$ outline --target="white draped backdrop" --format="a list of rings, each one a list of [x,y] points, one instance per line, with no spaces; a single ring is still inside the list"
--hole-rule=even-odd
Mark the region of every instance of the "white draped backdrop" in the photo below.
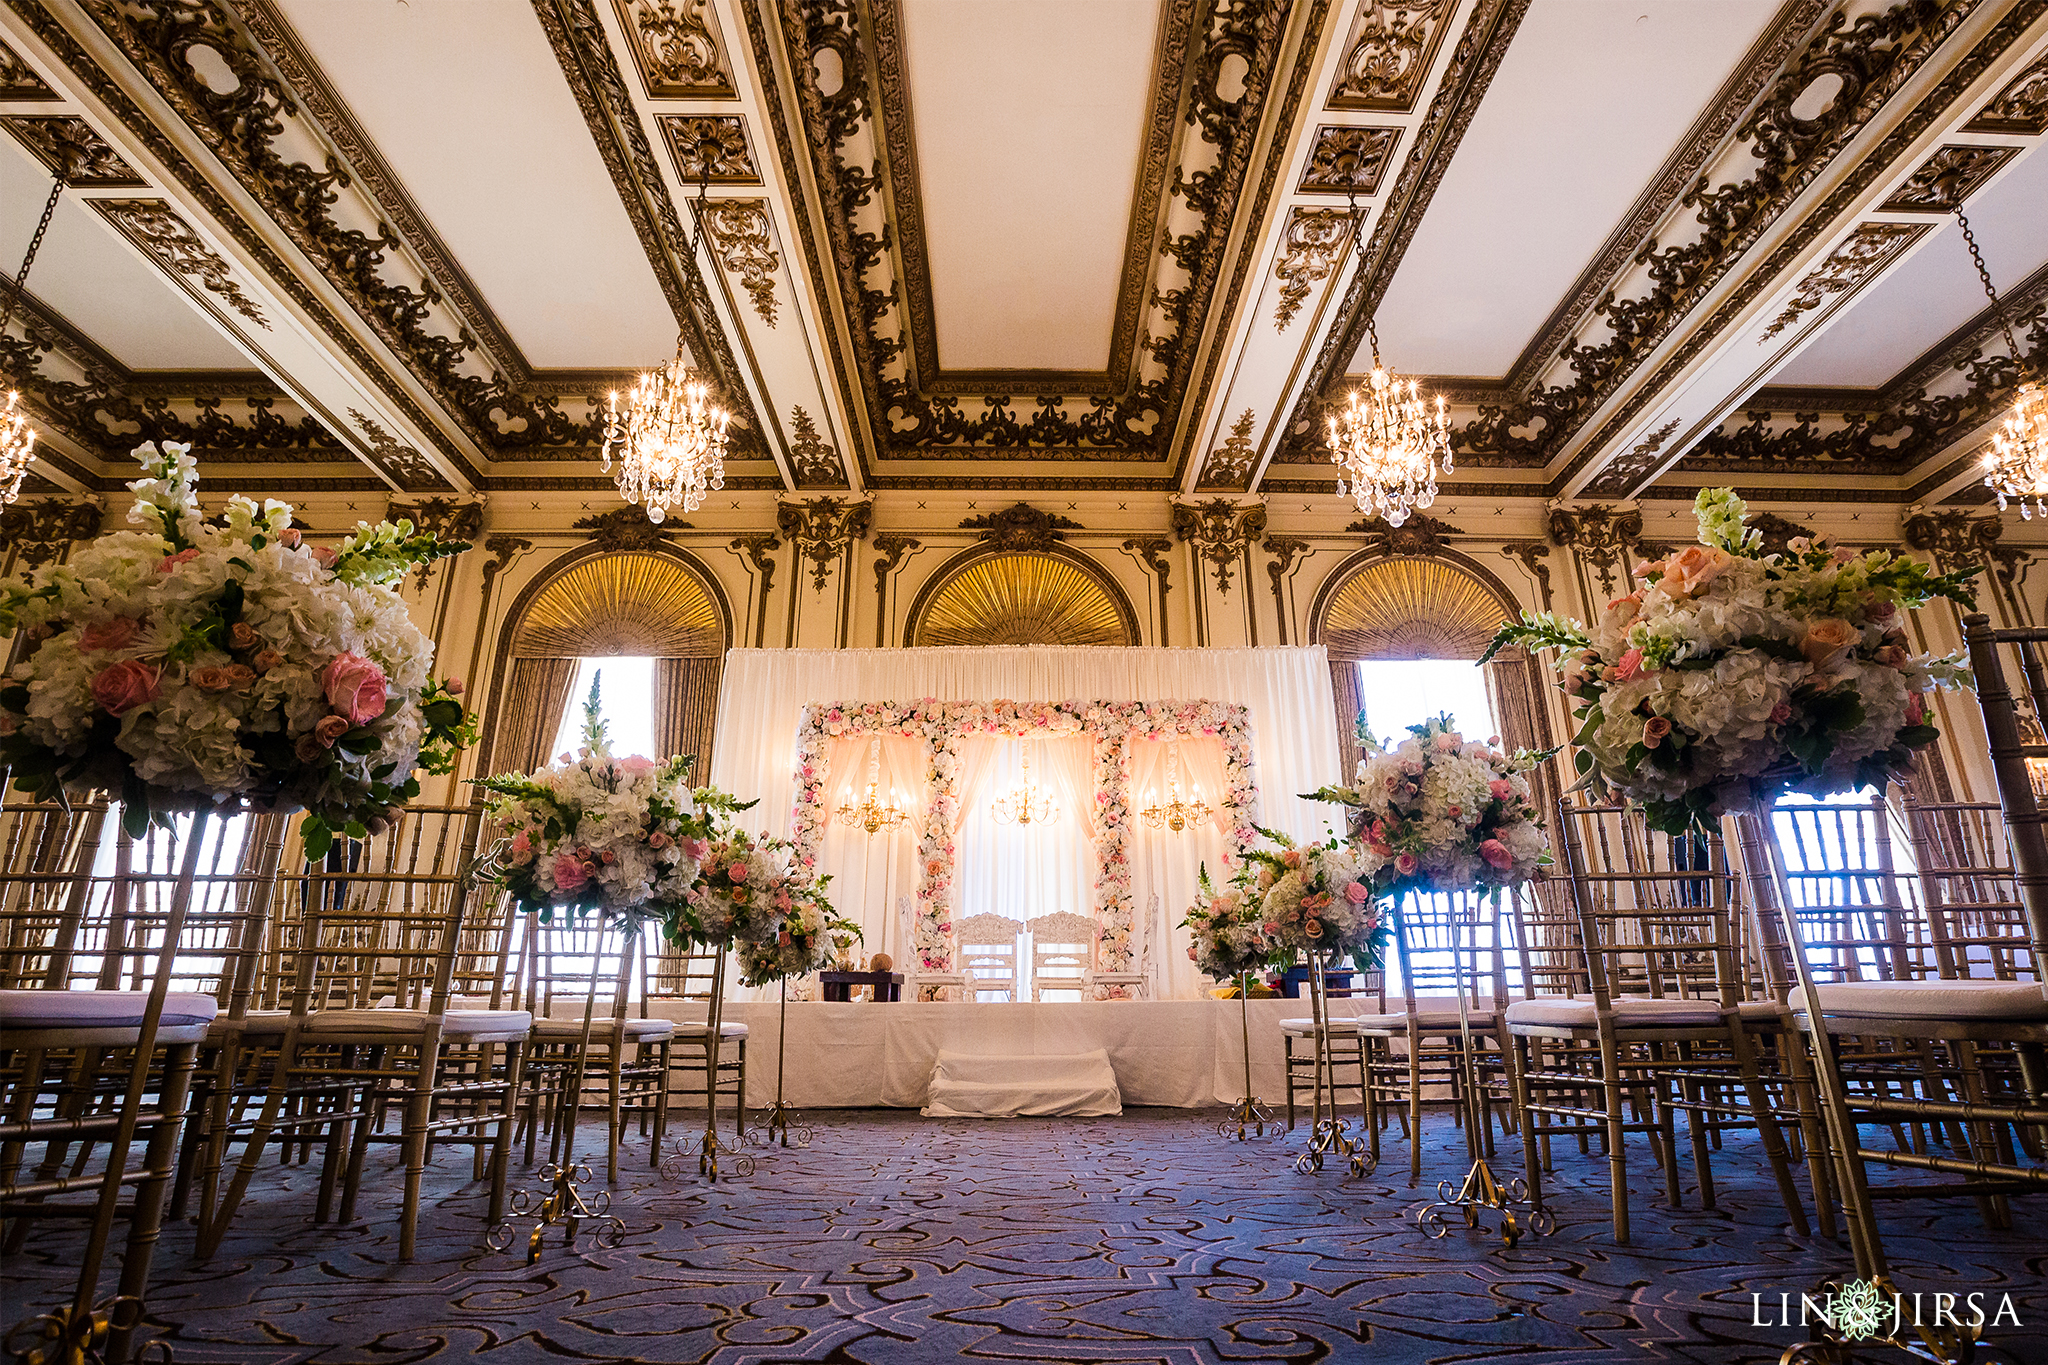
[[[1005,647],[950,649],[728,651],[721,681],[711,781],[726,791],[760,797],[749,824],[780,836],[790,835],[797,731],[806,703],[851,701],[1151,701],[1203,699],[1246,706],[1250,714],[1261,823],[1302,838],[1318,837],[1334,822],[1332,810],[1297,796],[1342,779],[1326,651],[1312,648],[1195,649]],[[1087,913],[1092,863],[1089,828],[1075,818],[1093,799],[1086,740],[1032,740],[1032,777],[1065,807],[1055,828],[1028,834],[996,825],[986,814],[989,800],[1018,781],[1018,744],[989,739],[963,743],[956,917],[989,911],[1020,919],[1062,908]],[[1187,931],[1173,927],[1193,898],[1198,864],[1219,872],[1228,843],[1217,821],[1176,834],[1137,823],[1131,849],[1136,913],[1150,942],[1164,998],[1195,996],[1206,984],[1187,959]],[[908,960],[907,946],[898,942],[897,899],[916,893],[917,822],[873,838],[830,822],[818,860],[839,911],[863,925],[866,951]],[[883,738],[878,786],[920,814],[926,777],[921,745],[912,739]],[[1180,742],[1182,792],[1197,784],[1213,807],[1224,793],[1220,745],[1213,740]],[[868,780],[869,738],[835,742],[825,794],[835,808],[850,788],[856,800]],[[1135,809],[1166,793],[1166,743],[1133,744],[1130,784]],[[1157,919],[1144,921],[1154,892],[1161,902]]]

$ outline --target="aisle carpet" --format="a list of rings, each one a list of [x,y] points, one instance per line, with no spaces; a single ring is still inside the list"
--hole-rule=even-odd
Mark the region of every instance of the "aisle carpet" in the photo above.
[[[1425,1196],[1406,1187],[1405,1147],[1391,1143],[1389,1168],[1360,1182],[1290,1169],[1299,1138],[1239,1144],[1216,1138],[1213,1115],[1153,1110],[1102,1120],[927,1121],[900,1110],[826,1113],[809,1149],[764,1151],[750,1180],[666,1182],[647,1167],[645,1143],[632,1145],[614,1201],[629,1231],[617,1250],[549,1245],[539,1265],[481,1249],[483,1198],[462,1152],[437,1153],[416,1264],[395,1263],[398,1171],[372,1165],[360,1224],[336,1229],[309,1224],[314,1169],[267,1167],[242,1218],[212,1265],[192,1263],[189,1226],[167,1230],[150,1311],[182,1365],[365,1365],[369,1362],[924,1362],[1450,1362],[1515,1356],[1552,1362],[1772,1362],[1800,1333],[1752,1325],[1754,1291],[1769,1305],[1848,1265],[1846,1250],[1786,1232],[1759,1152],[1739,1134],[1715,1163],[1721,1210],[1670,1212],[1652,1199],[1653,1170],[1635,1174],[1635,1246],[1611,1245],[1603,1161],[1558,1151],[1558,1233],[1513,1250],[1463,1231],[1431,1241],[1409,1216]],[[2021,1203],[2013,1231],[1986,1231],[1967,1202],[1883,1207],[1900,1281],[1909,1289],[2011,1293],[2026,1329],[2000,1334],[2018,1361],[2048,1357],[2048,1208]],[[78,1230],[43,1226],[5,1267],[9,1320],[58,1292]],[[1461,1167],[1462,1136],[1440,1116],[1428,1121],[1425,1172],[1433,1181]]]

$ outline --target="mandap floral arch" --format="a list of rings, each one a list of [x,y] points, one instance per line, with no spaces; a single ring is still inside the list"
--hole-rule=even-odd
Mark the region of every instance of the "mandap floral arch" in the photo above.
[[[1257,839],[1258,798],[1248,710],[1244,706],[1210,701],[1114,702],[952,702],[926,699],[907,703],[875,702],[812,703],[804,709],[798,736],[796,795],[792,822],[799,866],[814,869],[826,818],[827,746],[831,740],[876,735],[920,740],[927,756],[927,808],[919,844],[918,907],[911,946],[925,972],[952,971],[951,926],[956,849],[953,834],[959,779],[958,741],[969,736],[1058,738],[1086,735],[1093,743],[1095,785],[1093,829],[1096,872],[1093,905],[1100,971],[1129,971],[1134,915],[1128,844],[1131,825],[1127,787],[1131,741],[1215,736],[1222,741],[1231,858],[1241,857]],[[1100,998],[1121,998],[1125,987],[1097,987]]]

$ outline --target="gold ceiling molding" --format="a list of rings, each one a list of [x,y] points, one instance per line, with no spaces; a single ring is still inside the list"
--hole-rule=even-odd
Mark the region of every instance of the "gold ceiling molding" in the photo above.
[[[793,406],[791,412],[791,435],[789,450],[796,482],[808,486],[846,487],[848,482],[841,458],[837,450],[822,437],[809,413],[802,406]]]
[[[1352,572],[1326,599],[1318,635],[1333,659],[1478,659],[1508,615],[1495,593],[1471,574],[1440,559],[1401,558],[1373,561]]]
[[[913,614],[907,644],[922,647],[960,647],[1006,645],[1125,646],[1136,643],[1118,600],[1097,576],[1066,557],[1045,553],[1000,553],[976,559],[947,576],[935,589],[929,590]]]
[[[1257,452],[1253,437],[1256,421],[1255,411],[1248,407],[1233,425],[1230,435],[1210,453],[1200,478],[1202,488],[1235,489],[1247,488],[1256,463]]]
[[[1402,131],[1396,127],[1364,127],[1344,125],[1319,125],[1310,158],[1297,187],[1302,192],[1349,193],[1367,197],[1377,193]]]
[[[758,314],[770,329],[776,326],[777,310],[774,283],[782,262],[773,248],[771,226],[765,199],[729,199],[711,201],[704,214],[705,230],[724,269],[738,275]]]
[[[2012,133],[2036,135],[2048,130],[2048,56],[2043,56],[2030,65],[2001,91],[1966,127],[1965,131]]]
[[[1455,0],[1363,0],[1347,42],[1347,53],[1329,102],[1331,108],[1406,112],[1414,108],[1457,4]]]
[[[650,98],[736,98],[728,70],[715,14],[707,0],[615,0],[615,7]]]
[[[1281,256],[1274,271],[1282,286],[1274,317],[1276,330],[1285,332],[1307,299],[1313,285],[1327,279],[1335,270],[1352,237],[1352,217],[1343,209],[1294,208],[1283,236]]]
[[[1953,145],[1937,149],[1901,186],[1878,207],[1885,212],[1950,214],[2020,153],[2018,147]]]
[[[761,184],[761,178],[748,141],[744,117],[725,115],[661,115],[656,118],[683,183],[693,185],[703,180],[713,184]]]
[[[260,306],[250,299],[230,274],[228,264],[169,205],[161,201],[143,199],[125,200],[93,199],[88,203],[167,272],[183,280],[196,280],[207,292],[215,295],[246,320],[268,332],[272,329]]]
[[[0,42],[0,100],[14,102],[49,101],[61,98],[12,48]]]
[[[1759,346],[1768,342],[1828,301],[1846,296],[1875,276],[1930,229],[1928,224],[1865,223],[1858,226],[1823,262],[1801,279],[1796,293],[1758,338]]]
[[[716,604],[697,575],[673,559],[657,554],[629,552],[584,558],[546,584],[530,602],[512,643],[514,657],[652,656],[657,657],[721,657],[725,646],[724,622]]]
[[[72,188],[140,188],[147,184],[83,118],[66,115],[11,115],[0,119],[2,125],[55,176]]]

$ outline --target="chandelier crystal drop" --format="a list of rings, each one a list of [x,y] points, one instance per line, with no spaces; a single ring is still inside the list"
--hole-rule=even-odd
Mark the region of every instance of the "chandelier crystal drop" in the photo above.
[[[1173,833],[1180,833],[1210,816],[1211,808],[1200,800],[1199,786],[1194,787],[1188,799],[1183,799],[1179,785],[1179,745],[1175,743],[1169,746],[1168,760],[1167,800],[1162,804],[1155,804],[1142,809],[1140,814],[1147,826],[1155,829],[1164,828]]]
[[[722,489],[730,413],[710,402],[710,389],[687,368],[680,342],[676,356],[652,372],[641,374],[621,409],[618,392],[610,393],[606,417],[602,468],[611,473],[614,446],[619,450],[616,482],[625,501],[645,506],[650,522],[662,523],[670,506],[680,506],[685,513],[696,510],[710,490]]]
[[[869,836],[895,830],[910,818],[893,789],[885,802],[879,796],[879,768],[880,738],[871,739],[867,781],[864,794],[857,804],[844,800],[834,813],[842,825],[864,830]]]
[[[1375,338],[1375,365],[1366,388],[1351,392],[1344,412],[1328,419],[1329,445],[1333,460],[1343,473],[1338,489],[1340,496],[1348,490],[1362,515],[1382,517],[1393,528],[1402,525],[1413,512],[1431,507],[1436,497],[1438,476],[1454,470],[1445,400],[1437,395],[1433,409],[1420,397],[1417,382],[1392,374],[1379,364]]]
[[[0,406],[0,505],[12,504],[19,496],[26,475],[33,461],[37,434],[21,406],[18,392],[10,390],[5,395],[4,406]]]
[[[1027,746],[1022,753],[1022,780],[1018,786],[991,802],[991,815],[1000,824],[1024,827],[1051,824],[1058,820],[1060,813],[1059,805],[1032,781],[1030,773],[1030,754]]]
[[[2010,415],[1991,439],[1991,448],[1984,458],[1986,483],[1995,493],[2001,510],[2016,501],[2023,518],[2031,519],[2037,512],[2048,517],[2048,391],[2027,376],[2028,360],[2018,345],[1964,209],[1959,203],[1955,210],[1965,244],[2013,360],[2019,381]]]

